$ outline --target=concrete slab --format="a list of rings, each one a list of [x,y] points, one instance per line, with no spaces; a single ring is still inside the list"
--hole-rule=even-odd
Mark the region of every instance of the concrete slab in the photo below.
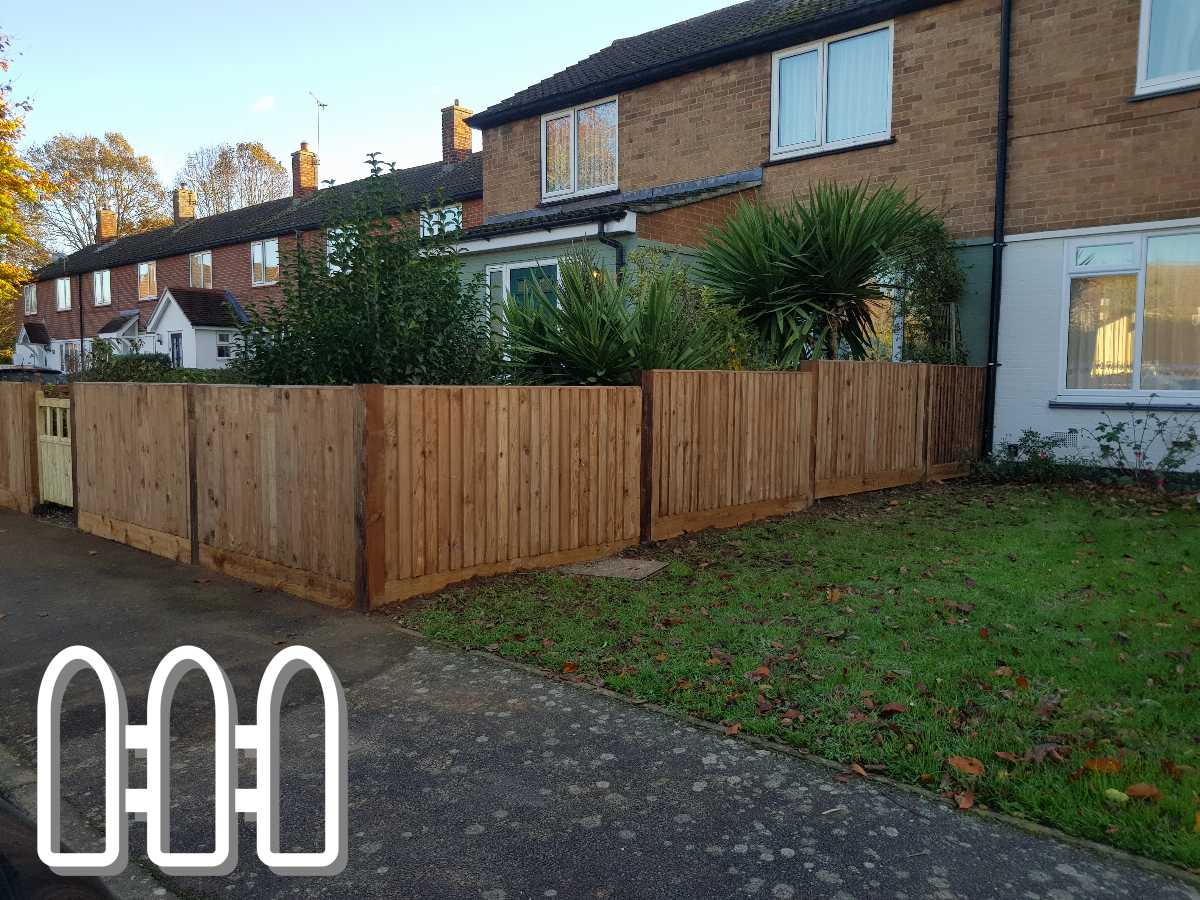
[[[567,574],[590,577],[611,578],[634,581],[644,580],[667,567],[668,563],[651,560],[615,557],[562,567],[561,571]]]

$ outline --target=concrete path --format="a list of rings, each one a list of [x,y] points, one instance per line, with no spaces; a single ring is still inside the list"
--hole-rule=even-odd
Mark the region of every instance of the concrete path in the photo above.
[[[28,765],[33,759],[36,690],[45,664],[62,647],[81,642],[100,651],[124,680],[132,722],[145,721],[145,689],[161,655],[181,643],[199,644],[226,666],[247,722],[265,663],[287,642],[317,649],[341,675],[350,709],[350,863],[341,877],[290,880],[273,875],[255,857],[252,825],[241,826],[241,863],[229,878],[162,879],[162,888],[186,897],[641,898],[1002,898],[1200,898],[1185,884],[1112,858],[949,809],[886,786],[836,780],[830,770],[687,726],[666,716],[476,656],[434,647],[395,629],[387,620],[330,611],[18,515],[0,511],[0,742]],[[180,685],[173,713],[174,849],[211,847],[211,706],[195,674]],[[298,675],[284,711],[284,847],[315,850],[320,830],[320,712],[314,679]],[[101,709],[94,679],[78,677],[64,705],[64,795],[91,822],[100,820]],[[98,847],[97,838],[67,827],[63,836],[77,848]],[[145,827],[131,827],[132,857],[141,856]],[[131,785],[145,777],[134,767]]]

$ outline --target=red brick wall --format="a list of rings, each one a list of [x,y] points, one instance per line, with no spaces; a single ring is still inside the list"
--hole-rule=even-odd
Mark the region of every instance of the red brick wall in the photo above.
[[[483,224],[484,220],[484,206],[482,198],[463,201],[462,227],[465,229],[475,227]]]
[[[1011,138],[1008,231],[1015,233],[1200,216],[1200,91],[1129,103],[1136,87],[1140,0],[1022,0],[1014,5]]]
[[[991,233],[999,24],[999,0],[962,0],[895,20],[893,125],[896,144],[783,163],[766,168],[762,193],[769,201],[784,201],[816,179],[858,180],[867,177],[896,181],[920,194],[927,203],[943,208],[953,231],[963,238]],[[620,189],[630,190],[759,167],[769,158],[771,54],[760,54],[623,93],[619,100]],[[488,216],[531,208],[540,202],[540,115],[484,131],[485,212]]]
[[[700,247],[709,229],[722,224],[741,202],[754,199],[759,192],[755,189],[735,193],[652,214],[638,216],[637,229],[639,237],[660,242],[690,247]]]

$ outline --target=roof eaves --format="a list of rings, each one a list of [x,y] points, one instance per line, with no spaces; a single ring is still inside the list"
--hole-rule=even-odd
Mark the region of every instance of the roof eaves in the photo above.
[[[580,87],[509,105],[506,100],[471,116],[466,121],[472,128],[485,129],[582,103],[718,65],[725,62],[812,41],[886,20],[898,15],[914,12],[951,2],[951,0],[882,0],[878,3],[779,28],[741,40],[630,73],[609,78],[598,79]]]

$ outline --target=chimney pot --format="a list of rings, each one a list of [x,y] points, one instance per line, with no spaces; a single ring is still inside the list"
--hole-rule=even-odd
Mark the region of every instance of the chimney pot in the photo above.
[[[442,109],[442,147],[444,164],[450,165],[463,161],[472,153],[472,130],[465,120],[472,115],[472,111],[461,106],[457,97],[452,105]]]
[[[293,197],[301,197],[312,193],[318,190],[318,171],[319,161],[317,155],[308,149],[308,142],[301,142],[299,150],[293,152],[291,156]]]
[[[97,210],[96,231],[96,243],[105,243],[114,240],[117,235],[117,222],[115,213],[107,207],[102,207]]]
[[[173,193],[173,216],[175,224],[179,225],[195,219],[196,193],[187,187],[186,182],[181,182]]]

